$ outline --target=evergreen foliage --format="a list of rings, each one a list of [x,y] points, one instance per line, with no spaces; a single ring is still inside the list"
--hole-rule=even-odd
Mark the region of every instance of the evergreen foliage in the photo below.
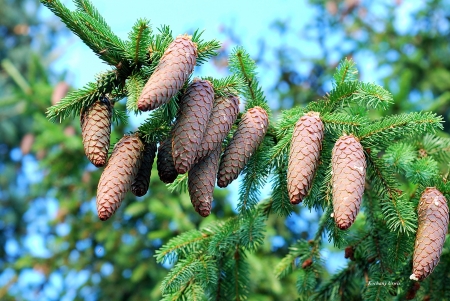
[[[270,120],[270,128],[258,150],[253,154],[241,175],[237,215],[225,221],[211,221],[198,230],[188,231],[168,241],[155,255],[157,262],[173,264],[160,286],[164,300],[245,300],[251,289],[249,254],[256,253],[264,242],[266,223],[275,213],[280,219],[289,216],[293,211],[287,191],[287,169],[289,149],[294,125],[303,114],[310,111],[319,112],[325,127],[324,139],[318,168],[314,177],[312,186],[302,205],[323,213],[313,240],[298,240],[274,269],[275,276],[282,278],[294,274],[297,279],[296,286],[301,300],[316,298],[320,300],[355,300],[361,293],[364,300],[386,300],[397,294],[399,299],[406,294],[411,284],[409,278],[417,218],[415,210],[421,192],[428,186],[436,186],[445,196],[450,197],[450,186],[445,178],[440,176],[443,171],[448,173],[448,152],[450,142],[436,134],[442,129],[442,117],[430,112],[418,112],[395,114],[375,119],[366,112],[387,109],[394,101],[392,95],[381,86],[358,81],[355,62],[345,58],[334,73],[332,90],[321,99],[284,111],[277,121]],[[72,12],[57,0],[40,0],[52,11],[102,59],[113,68],[81,89],[73,92],[56,105],[48,109],[47,118],[52,121],[62,120],[77,114],[106,93],[117,103],[127,96],[127,113],[138,113],[136,104],[140,91],[173,38],[170,28],[164,25],[154,34],[147,20],[138,20],[131,30],[128,41],[123,41],[116,36],[89,1],[76,0],[77,10]],[[332,217],[331,172],[331,152],[336,139],[345,134],[352,134],[359,139],[364,149],[367,166],[366,186],[361,210],[353,227],[345,232],[337,228]],[[213,83],[215,95],[238,94],[245,103],[245,110],[258,106],[264,108],[271,118],[270,110],[258,80],[255,63],[242,47],[236,47],[230,55],[229,64],[231,75],[223,79],[206,78]],[[188,83],[168,103],[153,111],[137,131],[147,142],[160,142],[168,136],[178,112],[178,102]],[[327,243],[324,237],[337,248],[351,248],[355,254],[346,267],[329,277],[320,251]],[[206,63],[221,46],[216,40],[204,41],[197,30],[192,37],[198,48],[197,64]],[[450,260],[445,260],[423,284],[426,294],[433,294],[436,290],[430,283],[435,281],[442,286]],[[185,192],[187,175],[180,175],[170,187],[173,192]],[[272,193],[266,200],[260,200],[261,191],[270,178]],[[115,109],[114,117],[120,122],[125,113]],[[443,257],[448,257],[448,242],[444,247]],[[388,285],[371,285],[371,283],[385,283]]]

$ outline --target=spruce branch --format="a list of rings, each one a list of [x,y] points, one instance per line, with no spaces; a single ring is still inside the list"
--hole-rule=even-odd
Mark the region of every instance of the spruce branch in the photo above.
[[[195,256],[190,256],[187,258],[179,260],[175,266],[171,270],[161,283],[161,290],[163,294],[174,292],[181,289],[182,287],[187,286],[192,279],[202,270],[201,262],[196,259]]]
[[[242,78],[245,84],[244,88],[242,92],[246,100],[246,104],[245,109],[247,110],[252,107],[259,106],[263,108],[267,112],[270,118],[270,109],[268,105],[263,92],[260,86],[256,77],[257,75],[255,62],[251,59],[250,55],[245,51],[243,47],[238,46],[233,49],[229,59],[229,68],[232,73],[236,74]]]
[[[126,107],[128,112],[131,112],[137,114],[141,112],[138,108],[137,103],[138,100],[141,92],[145,84],[141,74],[137,74],[135,73],[130,76],[127,80],[125,84],[125,88],[127,93],[127,98]]]
[[[369,108],[376,108],[380,107],[385,110],[393,101],[393,97],[391,93],[386,90],[382,87],[373,83],[365,83],[361,82],[358,89],[354,95],[354,101],[359,102],[359,104],[364,105]]]
[[[150,23],[147,19],[138,19],[136,23],[133,25],[132,29],[128,35],[129,39],[127,43],[127,58],[132,61],[134,65],[139,66],[144,64],[147,62],[148,48],[150,44],[152,31]]]
[[[220,49],[221,45],[219,41],[215,40],[208,41],[204,41],[201,37],[204,31],[199,31],[198,29],[193,33],[192,37],[192,41],[197,44],[197,50],[198,54],[197,61],[197,66],[203,65],[202,64],[218,54],[218,50]]]
[[[395,139],[426,133],[433,133],[438,129],[442,129],[442,117],[430,112],[414,112],[412,113],[407,113],[385,117],[378,121],[372,122],[361,129],[359,137],[363,146],[368,147],[375,145],[378,147],[389,145]]]
[[[333,76],[334,81],[333,82],[333,87],[335,87],[339,86],[345,82],[348,82],[357,81],[358,71],[356,67],[356,63],[351,59],[345,58],[345,59],[341,60]]]
[[[274,271],[275,276],[280,279],[285,277],[292,273],[299,265],[301,263],[302,257],[309,254],[311,248],[306,240],[299,240],[289,247],[289,251],[287,255],[275,266]]]
[[[214,90],[214,94],[216,98],[219,97],[225,97],[231,94],[235,95],[239,95],[243,88],[245,84],[241,77],[234,74],[224,78],[218,79],[213,78],[209,76],[207,77],[202,77],[203,80],[207,80],[211,82],[213,86]]]
[[[188,180],[188,173],[184,173],[186,174],[181,174],[171,183],[167,185],[168,188],[171,193],[177,192],[180,193],[187,192]]]
[[[190,230],[179,235],[171,239],[168,243],[164,245],[158,250],[157,250],[155,255],[157,263],[162,263],[166,262],[173,263],[177,260],[182,256],[187,257],[191,255],[198,252],[202,249],[202,244],[206,243],[209,238],[208,234],[204,232],[196,230]]]

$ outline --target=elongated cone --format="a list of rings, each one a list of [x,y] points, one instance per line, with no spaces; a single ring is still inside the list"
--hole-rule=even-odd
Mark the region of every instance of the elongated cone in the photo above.
[[[176,170],[180,174],[186,173],[191,167],[194,162],[197,152],[201,142],[212,111],[214,100],[214,91],[210,82],[206,80],[200,80],[196,79],[188,88],[180,103],[180,113],[172,132],[172,153]]]
[[[127,191],[129,191],[132,183],[136,176],[139,170],[144,146],[141,140],[135,135],[125,135],[115,146],[107,165],[102,174],[99,181],[97,193],[97,209],[99,218],[104,221],[108,219],[119,207]]]
[[[366,170],[366,164],[365,157],[362,146],[356,138],[352,135],[344,135],[337,140],[332,151],[332,191],[333,197],[334,217],[336,224],[340,229],[344,230],[350,227],[353,223],[360,208],[362,197],[364,190]]]
[[[160,143],[158,150],[157,157],[157,165],[158,173],[160,180],[167,184],[174,182],[178,175],[178,173],[175,168],[172,155],[172,149],[171,138],[169,138]]]
[[[81,112],[81,120],[82,139],[85,153],[87,157],[97,168],[105,165],[107,160],[109,146],[110,146],[111,121],[112,113],[112,106],[107,97],[103,97],[87,109]]]
[[[188,189],[191,201],[195,209],[201,216],[205,217],[210,215],[213,197],[213,192],[215,185],[216,176],[218,169],[218,163],[222,146],[219,146],[206,157],[202,159],[189,170],[188,177]]]
[[[216,99],[201,143],[196,156],[196,162],[208,155],[218,147],[222,145],[223,142],[235,121],[239,112],[239,98],[233,94],[226,97],[221,97]]]
[[[268,117],[267,112],[262,108],[258,106],[251,108],[244,114],[232,139],[223,154],[219,168],[218,179],[218,187],[225,187],[235,179],[236,179],[252,155],[256,151],[263,140],[268,128]]]
[[[181,88],[192,72],[196,63],[197,53],[197,48],[196,44],[192,42],[191,37],[187,35],[180,35],[171,43],[161,58],[155,70],[144,87],[142,92],[138,100],[138,106],[139,110],[144,111],[152,110],[169,101]]]
[[[291,204],[299,204],[307,194],[309,190],[319,161],[322,144],[324,129],[324,125],[319,117],[319,113],[313,112],[309,112],[309,113],[301,117],[296,124],[292,136],[287,174],[288,190]]]
[[[149,187],[151,173],[152,167],[156,154],[157,148],[156,143],[145,143],[142,157],[142,161],[138,173],[132,183],[131,190],[133,194],[137,196],[141,196],[145,195]]]
[[[418,228],[416,236],[413,259],[413,273],[409,278],[417,281],[424,279],[430,275],[439,262],[447,231],[449,222],[449,210],[446,199],[440,191],[434,187],[427,187],[421,196],[418,206]]]

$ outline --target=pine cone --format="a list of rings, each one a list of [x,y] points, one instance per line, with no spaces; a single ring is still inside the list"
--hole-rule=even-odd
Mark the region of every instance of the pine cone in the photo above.
[[[449,211],[446,199],[442,193],[434,187],[427,187],[421,196],[418,206],[418,228],[416,236],[413,259],[413,273],[409,278],[416,281],[424,279],[431,274],[434,269],[439,262],[447,231],[449,222]]]
[[[235,121],[239,112],[239,98],[233,94],[226,97],[221,97],[216,99],[201,143],[196,156],[196,161],[198,161],[206,156],[218,147],[222,145],[223,142]]]
[[[157,165],[158,173],[160,180],[167,184],[174,182],[178,175],[178,173],[175,168],[172,155],[172,149],[171,138],[169,138],[160,143],[158,150],[157,159]]]
[[[191,201],[195,209],[201,216],[205,217],[210,214],[213,197],[213,192],[215,185],[215,181],[218,168],[218,162],[221,150],[221,147],[218,147],[206,157],[201,160],[190,169],[188,175],[188,188]]]
[[[352,135],[344,135],[337,140],[332,151],[332,190],[333,196],[334,218],[337,225],[340,229],[344,230],[350,227],[353,223],[360,208],[362,196],[364,191],[366,168],[365,156],[361,145],[357,139]]]
[[[201,142],[212,111],[214,99],[214,91],[210,82],[206,80],[200,80],[196,79],[188,88],[180,103],[180,114],[173,129],[172,140],[172,153],[175,167],[178,173],[183,174],[189,170],[194,162],[196,154]]]
[[[324,131],[324,126],[319,117],[319,113],[313,112],[309,112],[309,113],[301,117],[296,124],[293,133],[291,143],[289,159],[287,176],[289,197],[292,204],[299,204],[307,194],[310,188],[318,163],[322,146],[323,135]]]
[[[141,196],[145,195],[149,187],[150,179],[152,168],[153,163],[156,155],[157,148],[156,143],[145,143],[143,152],[141,165],[139,170],[132,184],[131,189],[132,193],[137,196]]]
[[[136,176],[140,167],[142,155],[142,151],[144,146],[140,139],[135,135],[125,135],[115,146],[107,165],[102,174],[99,181],[97,193],[97,209],[99,218],[104,221],[108,219],[116,210],[120,205],[127,191],[129,191],[132,183]]]
[[[197,48],[196,44],[192,42],[191,37],[186,35],[181,35],[176,38],[169,46],[161,58],[155,70],[144,87],[142,92],[138,100],[138,106],[139,110],[144,111],[152,110],[168,102],[182,87],[184,83],[192,72],[196,63],[197,53]]]
[[[235,179],[236,179],[252,155],[256,151],[263,140],[268,128],[268,117],[267,112],[262,108],[257,106],[249,109],[243,116],[233,137],[222,156],[218,176],[218,187],[226,187]]]
[[[87,157],[97,168],[105,165],[107,160],[109,146],[110,146],[111,121],[112,113],[112,106],[107,97],[103,97],[87,109],[81,112],[81,120],[82,139],[85,153]]]

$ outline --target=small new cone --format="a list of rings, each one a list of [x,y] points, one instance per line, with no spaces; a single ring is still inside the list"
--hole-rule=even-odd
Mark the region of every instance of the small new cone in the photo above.
[[[238,177],[245,165],[258,148],[262,141],[267,131],[268,125],[268,117],[267,112],[262,108],[258,106],[251,108],[244,114],[232,139],[223,154],[219,168],[218,179],[218,187],[225,187]]]
[[[212,111],[214,100],[214,91],[210,82],[206,80],[201,80],[195,79],[188,88],[180,103],[180,112],[172,133],[172,153],[176,170],[179,174],[183,174],[189,171],[195,160],[197,152],[201,142]]]
[[[138,100],[138,109],[142,111],[152,110],[168,102],[182,87],[184,83],[189,77],[193,70],[196,63],[197,55],[197,48],[196,44],[192,42],[191,37],[187,35],[181,35],[176,38],[169,46],[161,58],[155,70],[144,87]]]
[[[142,162],[139,169],[138,173],[133,181],[131,188],[132,193],[137,196],[141,196],[145,195],[148,190],[149,186],[152,167],[156,154],[157,148],[156,143],[145,143],[142,158]]]
[[[221,146],[237,117],[239,112],[239,97],[232,95],[225,97],[221,97],[216,99],[201,143],[196,156],[196,162],[207,156],[218,147]]]
[[[85,154],[92,164],[98,167],[104,166],[107,162],[108,152],[110,144],[111,123],[112,111],[112,106],[108,98],[104,97],[97,101],[87,109],[82,111],[80,121],[81,124],[82,138]]]
[[[362,198],[364,190],[366,170],[366,164],[365,157],[362,146],[356,138],[352,135],[344,135],[337,140],[332,151],[332,179],[331,177],[333,199],[334,217],[336,225],[343,230],[348,229],[353,223],[360,208]]]
[[[127,191],[129,191],[132,183],[136,176],[140,167],[144,145],[137,135],[125,135],[115,146],[107,165],[104,170],[99,180],[97,194],[97,209],[99,218],[104,221],[108,219],[119,207]]]
[[[175,168],[172,155],[172,149],[171,138],[169,138],[160,143],[158,150],[157,157],[157,168],[159,177],[161,181],[167,184],[174,182],[178,175],[178,173]]]
[[[201,216],[205,217],[210,215],[213,197],[213,193],[215,185],[216,176],[218,169],[218,163],[221,150],[221,147],[218,147],[207,156],[194,165],[188,172],[188,189],[191,201],[195,209]]]
[[[299,204],[307,194],[309,190],[319,161],[322,144],[324,129],[324,125],[319,117],[319,113],[313,112],[309,112],[309,113],[301,117],[295,125],[292,137],[289,158],[287,177],[289,197],[292,204]]]
[[[430,275],[439,262],[447,231],[449,222],[449,211],[446,198],[439,190],[434,187],[427,187],[421,196],[418,206],[418,228],[416,236],[413,259],[413,273],[410,277],[411,280],[419,281],[424,279]]]

